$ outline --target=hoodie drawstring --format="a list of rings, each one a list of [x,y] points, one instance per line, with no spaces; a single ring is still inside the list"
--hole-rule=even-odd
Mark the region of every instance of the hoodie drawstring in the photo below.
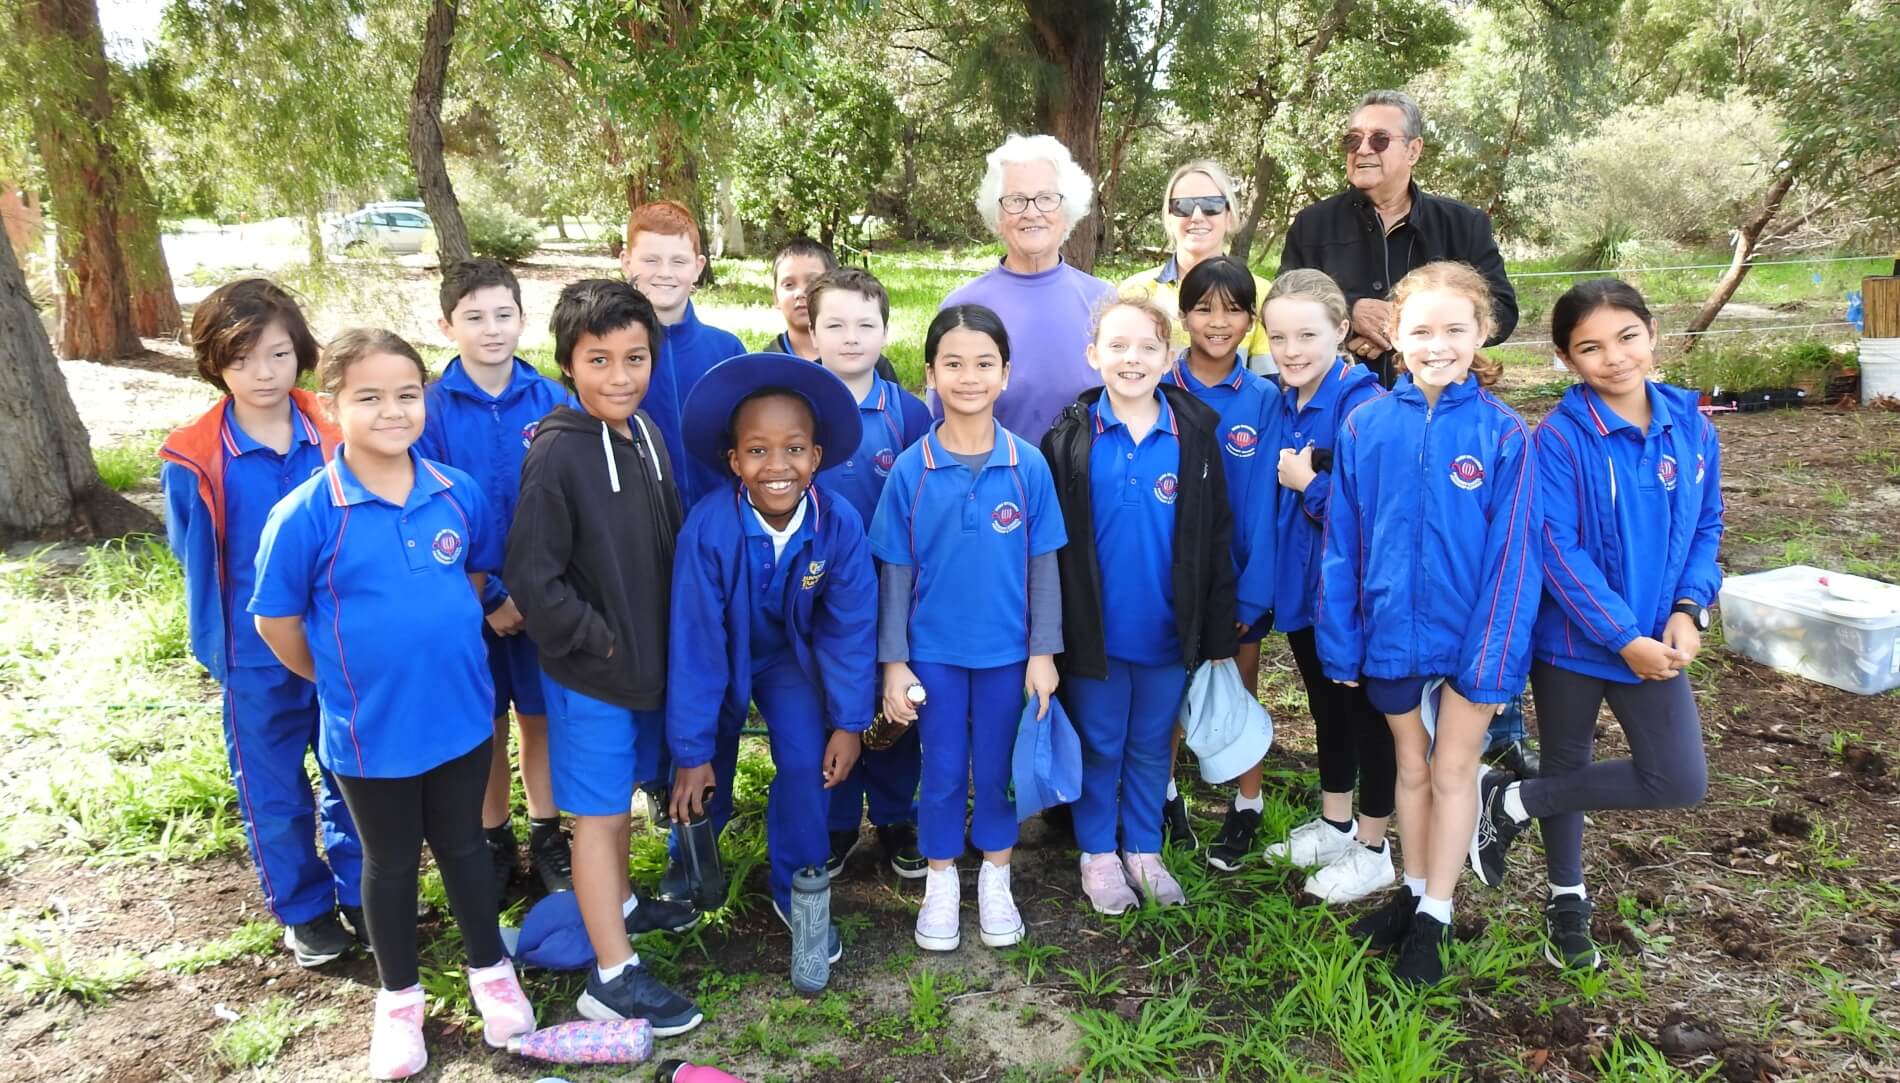
[[[636,413],[633,419],[640,429],[643,443],[647,446],[653,446],[652,438],[642,418]],[[656,480],[664,482],[663,474],[657,454],[652,459]]]
[[[602,420],[600,429],[603,452],[607,465],[612,492],[619,493],[621,489],[617,468],[611,446],[609,427],[606,422]]]

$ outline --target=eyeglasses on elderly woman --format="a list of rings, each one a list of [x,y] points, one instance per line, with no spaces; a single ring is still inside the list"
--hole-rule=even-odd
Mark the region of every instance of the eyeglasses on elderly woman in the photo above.
[[[1063,194],[1056,192],[1043,192],[1032,196],[1013,193],[1002,196],[997,201],[1000,208],[1005,212],[1011,214],[1022,214],[1032,203],[1037,210],[1046,213],[1055,211],[1064,203]]]

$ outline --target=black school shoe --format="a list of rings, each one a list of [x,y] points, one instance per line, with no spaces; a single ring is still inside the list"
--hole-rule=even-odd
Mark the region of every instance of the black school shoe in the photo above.
[[[1587,898],[1565,894],[1552,897],[1545,903],[1546,937],[1544,956],[1550,964],[1561,969],[1599,969],[1602,964],[1601,956],[1591,936],[1590,929],[1593,907]]]
[[[550,821],[533,821],[529,843],[529,871],[539,882],[547,894],[573,890],[571,846],[569,838],[557,818]]]
[[[366,919],[362,906],[339,906],[339,912],[343,923],[351,933],[356,943],[373,955],[374,949],[369,938]]]
[[[1483,758],[1491,765],[1521,778],[1534,778],[1539,776],[1541,768],[1541,758],[1527,738],[1505,743],[1487,752]]]
[[[352,943],[352,938],[339,921],[334,910],[307,922],[286,926],[282,942],[292,953],[298,965],[304,968],[313,968],[332,961],[347,952]]]
[[[1382,906],[1358,918],[1349,928],[1349,935],[1365,942],[1367,952],[1374,955],[1390,953],[1404,944],[1409,934],[1420,900],[1408,889],[1401,885]]]
[[[625,931],[632,937],[660,931],[677,934],[687,932],[698,926],[702,914],[689,903],[662,898],[635,896],[639,899],[633,911],[624,917]]]
[[[1469,852],[1471,866],[1478,880],[1488,887],[1498,887],[1504,878],[1508,852],[1522,828],[1504,808],[1504,795],[1507,788],[1515,780],[1505,772],[1487,769],[1482,772],[1479,779],[1478,817]]]
[[[916,829],[913,823],[900,823],[876,827],[876,831],[881,850],[893,872],[902,879],[921,879],[928,874],[928,863],[918,850]]]
[[[504,900],[518,866],[517,843],[511,822],[497,827],[486,828],[484,832],[489,850],[493,868],[493,881],[498,905]]]
[[[842,872],[851,855],[855,852],[861,843],[861,832],[855,827],[850,830],[829,831],[829,854],[826,866],[828,874],[834,878],[838,877]]]
[[[1437,984],[1444,979],[1444,951],[1451,944],[1451,927],[1427,914],[1415,913],[1403,946],[1391,974],[1401,985],[1417,988],[1426,988]]]
[[[1263,815],[1258,811],[1237,809],[1230,805],[1217,837],[1207,850],[1208,865],[1225,872],[1236,872],[1254,851],[1255,838]]]
[[[703,1015],[693,1002],[660,982],[641,964],[628,965],[612,982],[601,983],[598,968],[589,967],[586,990],[578,1000],[577,1010],[584,1018],[600,1021],[637,1018],[648,1019],[654,1037],[671,1037],[689,1032],[703,1022]]]
[[[1194,834],[1189,817],[1184,795],[1178,793],[1175,797],[1165,800],[1162,811],[1164,845],[1172,845],[1180,849],[1191,850],[1198,848],[1199,844]]]

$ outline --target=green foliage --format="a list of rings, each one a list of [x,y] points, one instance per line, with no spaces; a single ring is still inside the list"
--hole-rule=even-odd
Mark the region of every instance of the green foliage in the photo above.
[[[301,1013],[297,1005],[285,996],[267,998],[214,1035],[211,1044],[213,1055],[232,1069],[254,1068],[270,1062],[292,1038],[308,1030],[329,1024],[335,1017],[335,1012],[327,1009]]]
[[[474,255],[512,262],[524,259],[535,252],[539,245],[539,227],[504,203],[483,201],[479,203],[461,202],[461,211]]]
[[[128,491],[156,478],[160,467],[157,451],[164,438],[164,432],[154,432],[94,451],[94,459],[102,479],[113,490],[121,492]]]
[[[1715,342],[1685,354],[1680,354],[1660,365],[1659,374],[1668,383],[1708,391],[1717,389],[1735,391],[1814,384],[1818,386],[1840,362],[1838,356],[1825,343],[1766,339],[1742,342]]]
[[[769,224],[776,233],[808,233],[827,243],[860,241],[866,226],[858,217],[868,205],[871,192],[892,165],[899,124],[898,108],[890,92],[865,74],[837,65],[827,65],[806,85],[768,100],[748,116],[736,153],[737,204],[751,219]]]
[[[196,949],[161,959],[158,965],[175,973],[189,975],[213,968],[235,959],[266,954],[274,949],[280,940],[281,927],[273,922],[249,921],[222,939],[205,944]]]
[[[7,977],[15,992],[29,1001],[49,1005],[63,998],[69,998],[82,1004],[93,1005],[104,1003],[115,993],[138,979],[145,970],[144,963],[119,953],[104,959],[81,962],[70,959],[60,946],[52,945],[29,933],[16,930],[8,935],[7,943],[20,951],[20,957],[7,963]]]

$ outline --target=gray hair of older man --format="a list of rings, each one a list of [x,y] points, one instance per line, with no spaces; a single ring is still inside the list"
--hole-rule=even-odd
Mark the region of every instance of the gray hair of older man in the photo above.
[[[1382,89],[1370,92],[1363,97],[1354,110],[1354,114],[1370,106],[1386,106],[1398,109],[1403,115],[1403,136],[1408,141],[1421,138],[1423,133],[1423,122],[1421,110],[1416,100],[1404,91]]]

